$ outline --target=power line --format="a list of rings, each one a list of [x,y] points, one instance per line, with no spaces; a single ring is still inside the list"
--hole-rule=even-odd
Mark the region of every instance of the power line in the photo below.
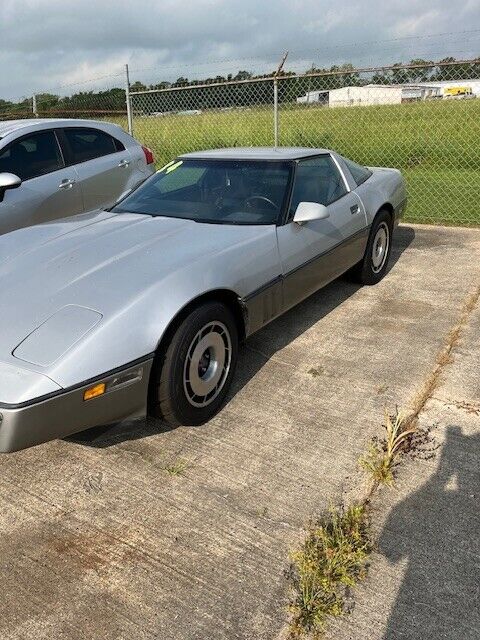
[[[299,50],[291,49],[292,55],[296,57],[299,54],[309,54],[325,52],[334,50],[379,44],[388,44],[406,41],[416,41],[434,38],[453,36],[463,36],[469,34],[480,34],[480,29],[470,29],[472,30],[455,31],[432,34],[409,36],[379,40],[355,42],[343,43],[343,44],[327,46],[317,49]],[[228,59],[217,59],[205,60],[201,62],[196,61],[195,66],[199,66],[232,63],[248,61],[263,61],[276,60],[281,57],[283,53],[272,53],[261,55],[254,57],[240,57]],[[191,68],[193,63],[179,63],[177,64],[167,65],[161,64],[149,67],[134,67],[130,66],[131,70],[136,72],[149,70]]]
[[[308,50],[308,52],[318,51],[318,52],[350,47],[369,46],[377,44],[391,44],[389,43],[436,38],[450,36],[457,36],[469,34],[480,34],[480,29],[471,29],[473,30],[454,31],[434,34],[427,34],[419,36],[407,36],[382,40],[366,41],[347,43],[323,47],[319,49]],[[297,50],[295,53],[302,53],[306,51]]]

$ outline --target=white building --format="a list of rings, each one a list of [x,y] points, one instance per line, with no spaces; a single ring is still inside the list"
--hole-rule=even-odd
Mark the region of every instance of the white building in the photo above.
[[[406,101],[413,101],[431,99],[442,95],[439,86],[434,83],[422,85],[377,85],[371,84],[363,86],[356,86],[342,87],[337,89],[309,92],[304,96],[297,98],[297,103],[319,103],[329,107],[352,106],[364,106],[392,104],[399,104]]]

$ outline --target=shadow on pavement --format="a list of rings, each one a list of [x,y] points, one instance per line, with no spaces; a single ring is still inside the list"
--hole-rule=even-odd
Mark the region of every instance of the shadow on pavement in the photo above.
[[[408,560],[405,576],[389,619],[384,640],[472,640],[480,638],[480,476],[480,435],[463,435],[459,427],[449,426],[437,471],[424,485],[393,508],[384,527],[379,543],[380,550],[390,562],[396,563],[405,558]]]
[[[249,349],[252,339],[248,340],[246,345],[240,348],[237,370],[226,401],[228,403],[254,376],[277,351],[281,350],[350,297],[359,289],[360,285],[350,282],[347,277],[343,276],[317,292],[257,333],[254,338],[255,342],[263,347],[254,353]],[[148,418],[134,422],[120,424],[108,427],[98,427],[70,436],[67,440],[88,446],[101,448],[111,446],[123,441],[139,439],[158,433],[169,431],[170,427],[158,419]],[[389,266],[389,272],[416,237],[412,227],[403,225],[396,229]]]

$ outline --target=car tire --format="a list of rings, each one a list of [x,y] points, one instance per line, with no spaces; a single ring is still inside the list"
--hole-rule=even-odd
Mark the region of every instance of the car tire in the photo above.
[[[373,285],[378,283],[384,276],[388,268],[392,245],[392,237],[393,227],[391,214],[388,210],[381,209],[375,218],[372,226],[363,259],[351,270],[352,279],[357,282],[364,285]]]
[[[212,418],[220,409],[232,380],[236,366],[238,354],[238,332],[236,322],[230,310],[224,305],[218,302],[208,302],[195,309],[180,323],[163,353],[159,353],[153,367],[151,386],[151,411],[154,415],[163,419],[172,426],[185,425],[200,425]]]

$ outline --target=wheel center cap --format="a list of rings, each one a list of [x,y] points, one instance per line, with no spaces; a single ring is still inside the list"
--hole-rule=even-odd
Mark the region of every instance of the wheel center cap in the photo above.
[[[205,375],[209,367],[211,360],[211,351],[209,347],[202,355],[199,362],[198,370],[199,376],[203,378]]]

